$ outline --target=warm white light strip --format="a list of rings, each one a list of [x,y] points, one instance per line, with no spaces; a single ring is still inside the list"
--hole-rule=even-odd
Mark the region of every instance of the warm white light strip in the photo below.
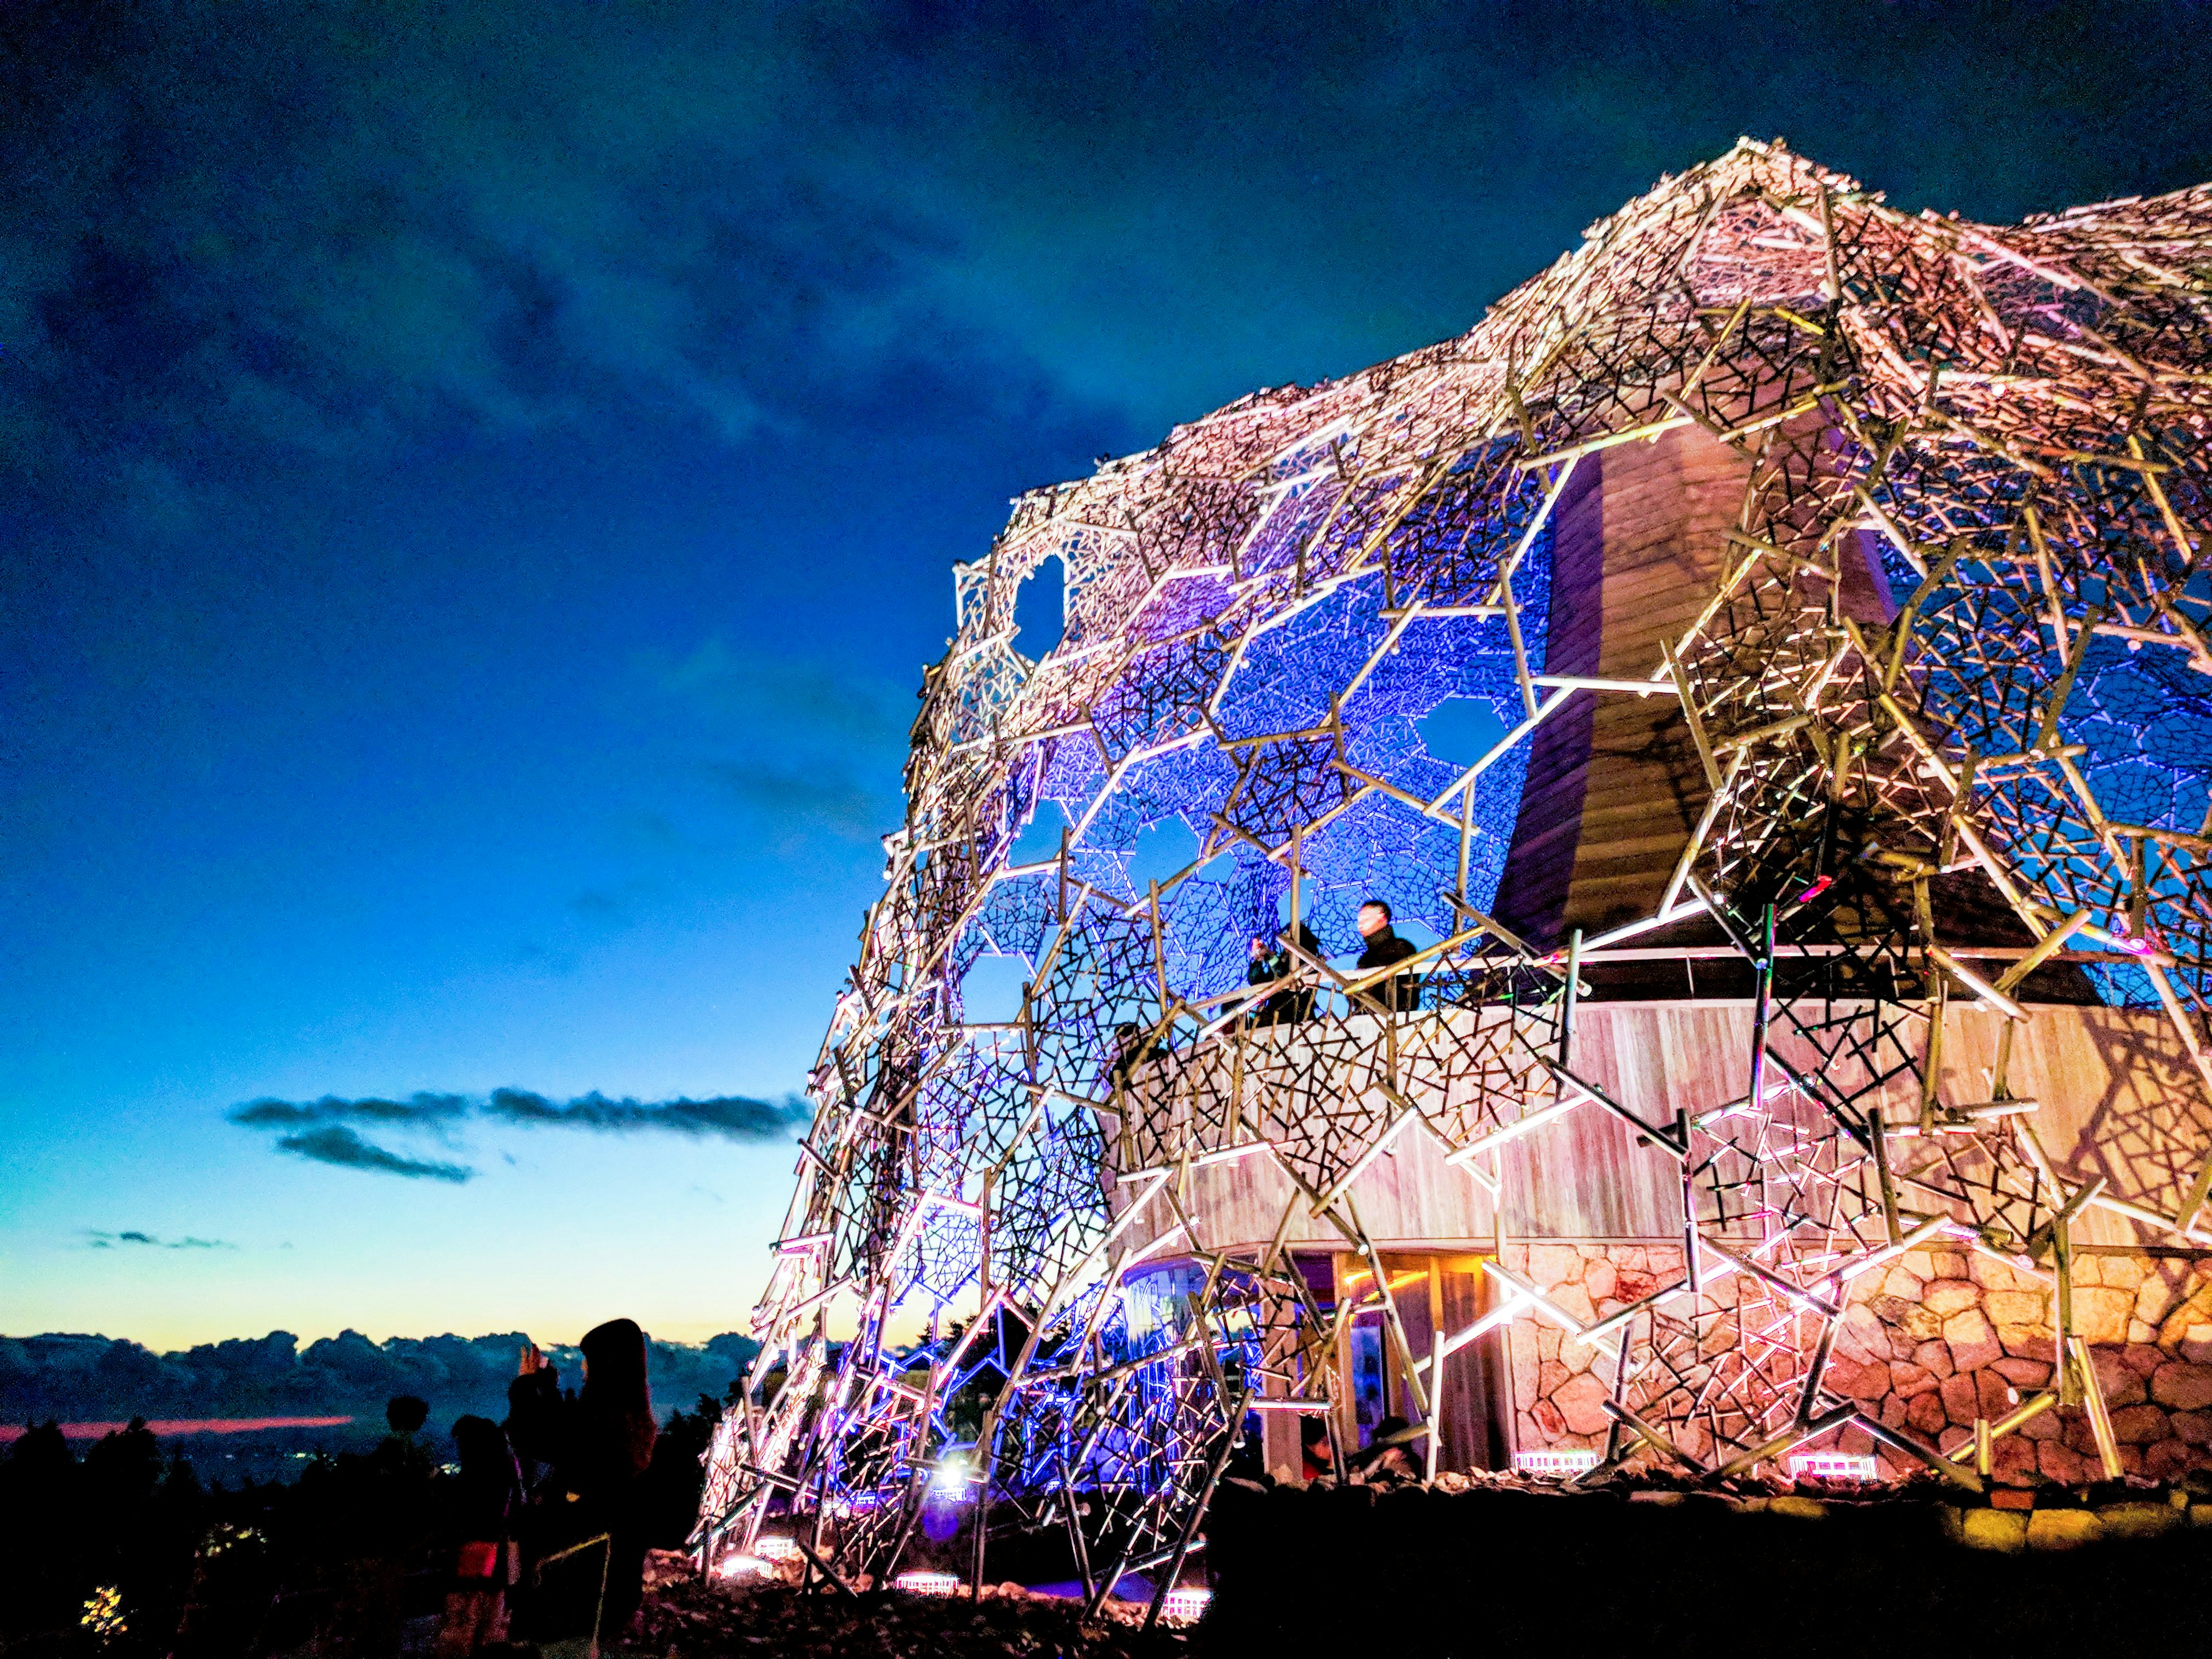
[[[1162,1607],[1162,1621],[1172,1625],[1183,1625],[1195,1622],[1205,1613],[1213,1593],[1208,1589],[1195,1587],[1180,1587],[1168,1591]]]
[[[893,1581],[894,1588],[913,1595],[943,1597],[957,1595],[962,1587],[962,1581],[957,1575],[938,1571],[913,1571],[899,1574]]]
[[[1879,1479],[1879,1465],[1875,1456],[1833,1452],[1794,1453],[1786,1461],[1791,1478],[1843,1479],[1872,1482]]]
[[[1586,1448],[1518,1450],[1514,1455],[1514,1467],[1521,1473],[1545,1477],[1566,1476],[1581,1474],[1595,1468],[1599,1461],[1598,1453]]]

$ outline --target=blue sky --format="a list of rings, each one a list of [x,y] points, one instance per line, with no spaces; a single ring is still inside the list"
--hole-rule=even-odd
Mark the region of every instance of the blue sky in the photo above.
[[[801,1085],[879,873],[918,674],[950,632],[951,562],[984,551],[1016,490],[1075,475],[1257,385],[1314,380],[1459,331],[1620,203],[1747,132],[1774,137],[1916,207],[1995,218],[2212,179],[2212,30],[2197,6],[1135,7],[293,6],[173,4],[100,19],[17,7],[0,20],[0,1330],[94,1329],[162,1345],[243,1334],[526,1329],[558,1339],[620,1313],[675,1340],[742,1326],[785,1200],[792,1149],[767,1120],[524,1122],[479,1110],[345,1121],[399,1164],[468,1169],[461,1181],[319,1160],[232,1116],[243,1103],[442,1094],[781,1101]]]

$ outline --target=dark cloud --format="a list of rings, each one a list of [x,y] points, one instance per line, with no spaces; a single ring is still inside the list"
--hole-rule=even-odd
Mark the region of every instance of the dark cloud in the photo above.
[[[472,1103],[465,1096],[418,1091],[404,1102],[372,1097],[346,1099],[328,1096],[311,1103],[295,1103],[265,1097],[234,1108],[228,1115],[233,1122],[250,1127],[291,1127],[350,1121],[408,1127],[442,1123],[466,1115]]]
[[[509,1122],[534,1126],[574,1127],[622,1133],[658,1130],[748,1141],[783,1138],[805,1124],[810,1109],[795,1096],[776,1103],[743,1097],[684,1098],[646,1104],[632,1099],[610,1100],[597,1092],[560,1103],[528,1091],[502,1088],[489,1097],[489,1115]]]
[[[775,1103],[734,1096],[643,1103],[633,1098],[611,1099],[596,1091],[560,1103],[528,1091],[507,1088],[494,1091],[488,1098],[419,1091],[405,1103],[374,1097],[350,1100],[331,1096],[305,1103],[264,1097],[232,1109],[228,1120],[244,1127],[289,1130],[273,1143],[276,1150],[315,1162],[410,1178],[465,1182],[478,1173],[468,1164],[409,1157],[364,1139],[349,1125],[353,1121],[446,1130],[465,1117],[533,1127],[573,1128],[616,1133],[656,1132],[753,1142],[784,1139],[805,1127],[811,1109],[796,1095]],[[121,1234],[112,1237],[131,1243],[156,1243],[143,1234]]]
[[[170,1241],[141,1230],[125,1230],[118,1232],[94,1231],[89,1233],[92,1249],[110,1249],[120,1245],[179,1250],[234,1249],[236,1246],[226,1241],[204,1239],[189,1236]]]
[[[363,1140],[353,1129],[339,1124],[331,1125],[278,1138],[276,1149],[315,1162],[415,1179],[431,1179],[459,1184],[471,1180],[477,1173],[472,1168],[457,1164],[414,1159]]]

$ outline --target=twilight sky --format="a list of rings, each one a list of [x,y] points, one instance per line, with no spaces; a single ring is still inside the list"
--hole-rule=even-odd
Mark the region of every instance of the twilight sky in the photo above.
[[[1748,132],[1786,141],[1905,205],[1991,219],[2212,179],[2212,12],[2196,5],[1139,6],[313,5],[223,3],[0,9],[0,1331],[97,1330],[163,1346],[234,1334],[527,1330],[553,1340],[621,1313],[675,1340],[742,1327],[787,1193],[789,1113],[879,877],[918,672],[951,631],[951,562],[982,553],[1016,490],[1078,475],[1254,386],[1330,376],[1461,331],[1621,202]]]

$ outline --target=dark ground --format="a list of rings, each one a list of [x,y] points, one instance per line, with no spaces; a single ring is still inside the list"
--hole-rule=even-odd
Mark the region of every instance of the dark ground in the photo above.
[[[877,1593],[853,1598],[834,1591],[807,1595],[784,1586],[732,1590],[691,1582],[665,1585],[649,1596],[641,1634],[621,1651],[659,1659],[728,1659],[732,1656],[761,1656],[763,1659],[1163,1659],[1190,1651],[1191,1643],[1182,1632],[1160,1630],[1149,1633],[1115,1621],[1085,1627],[1077,1617],[1077,1603],[1021,1595],[988,1595],[982,1601]]]
[[[2037,1510],[2071,1506],[2158,1522],[2160,1535],[2114,1539],[2065,1553],[1989,1553],[1954,1542],[1985,1501],[1932,1482],[1875,1495],[1695,1492],[1619,1487],[1572,1494],[1496,1480],[1466,1492],[1284,1489],[1226,1482],[1208,1516],[1201,1568],[1216,1587],[1207,1619],[1188,1632],[1142,1632],[1127,1620],[1082,1626],[1074,1605],[1004,1587],[976,1601],[699,1583],[677,1551],[692,1523],[708,1417],[675,1418],[649,1473],[656,1556],[641,1632],[618,1651],[651,1659],[1162,1659],[1175,1653],[1434,1659],[1513,1653],[1683,1655],[1759,1648],[1806,1659],[1905,1650],[1955,1659],[2186,1645],[2212,1631],[2202,1595],[2212,1576],[2212,1479],[2175,1491],[2136,1483],[2036,1492]],[[142,1428],[107,1437],[78,1460],[55,1430],[26,1434],[0,1462],[0,1656],[7,1659],[383,1659],[428,1651],[454,1559],[453,1490],[419,1438],[393,1434],[370,1452],[314,1459],[296,1483],[210,1489]]]

